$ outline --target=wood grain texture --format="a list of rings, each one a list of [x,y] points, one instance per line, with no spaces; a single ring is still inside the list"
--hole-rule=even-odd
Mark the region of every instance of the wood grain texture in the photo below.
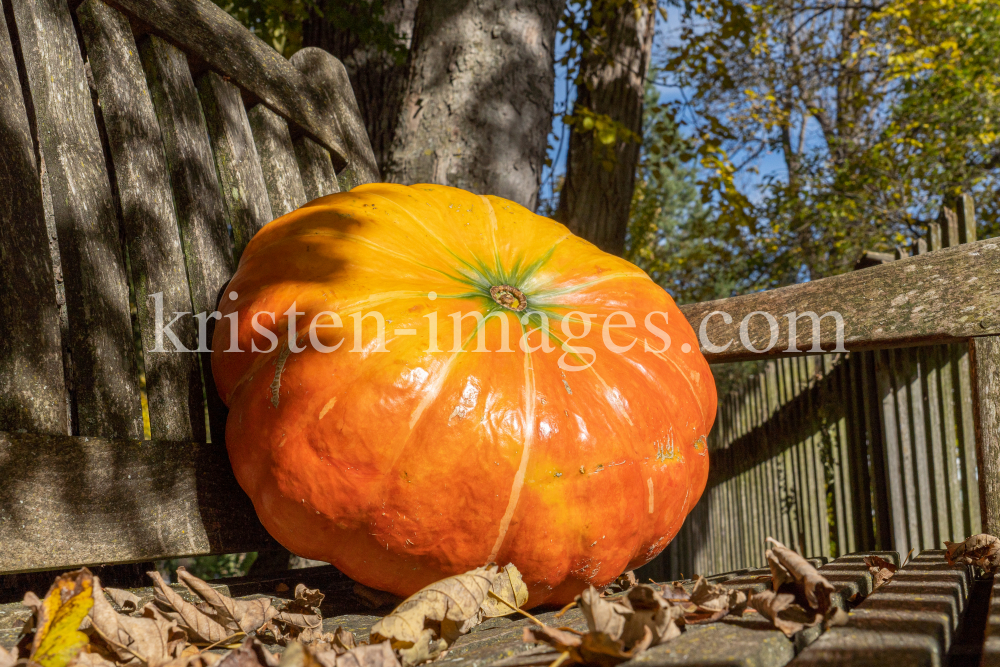
[[[244,248],[255,233],[274,218],[272,212],[260,163],[243,103],[238,88],[213,72],[208,72],[200,77],[196,82],[207,123],[213,151],[214,159],[234,243],[233,252],[234,266],[238,261]]]
[[[259,523],[251,503],[234,479],[225,449],[213,444],[156,441],[150,442],[79,437],[0,433],[0,473],[5,481],[0,490],[0,572],[13,572],[115,562],[126,562],[213,553],[245,552],[277,547]]]
[[[339,60],[324,50],[312,46],[298,50],[290,59],[290,64],[300,71],[312,92],[314,102],[325,118],[332,118],[337,121],[339,133],[344,145],[346,162],[345,169],[349,171],[353,184],[340,188],[346,190],[356,185],[381,181],[379,172],[362,117],[346,70]]]
[[[116,212],[87,79],[72,19],[64,0],[41,0],[12,3],[35,112],[41,153],[45,161],[64,280],[69,324],[72,392],[75,414],[74,432],[94,436],[142,438],[142,423],[136,360],[133,344],[127,285]]]
[[[340,191],[337,178],[329,152],[324,148],[307,137],[303,136],[294,141],[294,149],[301,177],[305,195],[307,201],[311,201],[320,197]]]
[[[140,41],[139,48],[150,92],[160,127],[186,265],[192,305],[195,313],[214,312],[221,291],[233,274],[232,242],[206,124],[192,76],[184,53],[157,36],[147,36]],[[216,390],[212,374],[210,345],[216,321],[208,319],[198,337],[205,342],[199,353],[208,402],[210,435],[213,442],[223,443],[227,410]]]
[[[1000,534],[1000,338],[992,336],[969,340],[972,395],[972,410],[975,421],[975,434],[978,471],[979,495],[982,531],[994,535]]]
[[[154,33],[165,38],[233,83],[247,93],[246,98],[260,100],[334,153],[341,164],[351,164],[355,146],[350,142],[361,137],[342,135],[342,127],[364,126],[354,103],[355,118],[347,119],[330,114],[335,107],[338,113],[349,108],[327,106],[330,91],[317,90],[317,82],[311,80],[222,9],[208,0],[111,0],[111,4],[140,21]],[[345,91],[336,91],[335,96],[355,98],[348,82]],[[362,135],[367,146],[367,135]]]
[[[276,219],[306,204],[306,198],[287,124],[285,120],[263,105],[258,105],[247,113],[249,123],[260,162],[272,213]]]
[[[682,306],[681,310],[697,332],[704,326],[708,339],[713,345],[728,348],[720,352],[707,350],[702,336],[702,351],[712,364],[785,355],[788,347],[788,313],[812,311],[819,317],[830,311],[841,313],[845,327],[845,349],[850,350],[875,349],[944,342],[955,342],[973,336],[1000,334],[1000,275],[994,272],[1000,257],[1000,244],[995,240],[982,240],[849,273],[768,291],[709,302]],[[778,335],[775,343],[767,352],[756,354],[741,341],[740,324],[757,310],[769,313],[777,320]],[[748,340],[754,349],[765,350],[772,336],[769,323],[762,314],[749,318],[746,330]],[[826,317],[820,323],[820,347],[827,352],[836,348],[836,329],[834,317]],[[801,352],[810,349],[812,344],[812,325],[806,317],[797,326],[797,347]],[[711,315],[717,311],[727,313],[731,321],[727,323],[722,315]]]
[[[100,0],[87,0],[77,10],[106,127],[122,213],[122,221],[142,341],[151,434],[155,440],[205,440],[205,412],[198,356],[188,353],[198,347],[187,274],[159,126],[127,18]],[[175,350],[175,343],[165,335],[164,328],[179,314],[183,314],[170,327],[182,347]]]
[[[3,158],[0,162],[0,337],[5,343],[0,349],[0,429],[56,434],[69,432],[55,281],[44,212],[40,178],[30,126],[6,19],[0,12],[0,144],[3,148]]]

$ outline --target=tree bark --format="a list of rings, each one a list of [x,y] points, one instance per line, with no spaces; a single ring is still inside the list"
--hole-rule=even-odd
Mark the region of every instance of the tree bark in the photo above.
[[[517,0],[422,0],[418,7],[410,55],[409,76],[387,172],[388,180],[401,183],[429,182],[456,186],[482,194],[493,194],[510,199],[535,210],[554,102],[554,48],[556,28],[566,0],[538,0],[528,3]]]
[[[584,54],[581,64],[582,81],[577,87],[574,115],[583,109],[609,117],[641,137],[644,87],[653,41],[655,15],[651,3],[642,3],[642,11],[637,14],[632,3],[618,0],[594,0],[588,20],[590,30],[596,28],[606,36]],[[602,145],[594,132],[576,124],[571,128],[565,178],[560,194],[556,217],[578,235],[594,243],[603,250],[619,255],[623,253],[636,172],[641,147],[638,142],[617,137],[613,146]]]
[[[405,88],[407,69],[405,62],[399,64],[391,54],[366,43],[356,33],[341,28],[320,16],[313,15],[303,23],[303,45],[321,47],[341,60],[347,70],[373,150],[380,173],[384,177]],[[393,26],[403,41],[401,46],[409,50],[418,0],[385,0],[382,20]]]

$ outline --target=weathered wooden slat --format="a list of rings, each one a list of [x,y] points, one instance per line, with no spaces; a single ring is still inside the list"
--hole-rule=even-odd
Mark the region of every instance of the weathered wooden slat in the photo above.
[[[286,121],[264,105],[258,105],[247,113],[269,198],[272,214],[276,219],[302,206],[306,201],[306,196],[295,156],[291,138]]]
[[[900,347],[941,342],[954,342],[975,336],[1000,334],[1000,319],[994,316],[1000,308],[1000,275],[993,271],[1000,258],[1000,243],[989,239],[895,261],[881,266],[772,290],[704,303],[685,305],[680,308],[697,332],[704,325],[707,339],[713,346],[728,347],[725,351],[707,348],[702,336],[702,350],[711,364],[785,355],[788,347],[788,312],[813,312],[818,316],[837,311],[843,317],[845,350],[855,350]],[[771,313],[778,325],[776,342],[767,352],[759,354],[745,347],[741,339],[740,324],[755,311]],[[771,340],[771,327],[763,314],[748,319],[745,332],[753,348],[764,351]],[[834,350],[836,345],[836,325],[833,316],[821,320],[820,346],[824,350]],[[812,325],[806,317],[797,326],[797,347],[801,352],[810,349],[812,344]],[[731,318],[727,321],[716,312],[726,313]]]
[[[969,344],[972,394],[972,409],[975,420],[976,451],[977,455],[979,495],[983,531],[993,535],[1000,534],[1000,337],[985,337],[971,340]]]
[[[972,395],[971,361],[968,350],[968,344],[950,346],[952,351],[952,382],[955,393],[956,420],[958,428],[960,448],[959,452],[961,459],[965,517],[967,528],[966,534],[970,535],[982,532],[980,501],[977,480],[977,452],[973,404],[969,399]]]
[[[361,119],[341,116],[350,106],[331,103],[331,99],[349,99],[356,111],[357,106],[349,82],[345,90],[323,91],[322,86],[341,83],[323,78],[317,80],[299,70],[216,5],[206,0],[190,0],[181,3],[170,0],[111,0],[114,5],[213,69],[299,127],[337,155],[337,160],[352,167],[362,183],[378,180],[374,157],[364,131],[359,138],[353,129]]]
[[[0,339],[5,343],[0,350],[0,428],[50,434],[68,433],[67,395],[64,380],[55,279],[45,220],[40,177],[13,48],[6,20],[0,14],[0,120],[0,144],[4,151],[0,166]]]
[[[143,348],[151,437],[160,440],[204,440],[206,433],[202,383],[197,355],[182,352],[196,350],[198,345],[185,264],[160,130],[128,19],[99,0],[86,0],[77,10],[104,119],[122,213],[122,224],[127,245]],[[185,313],[170,326],[183,349],[176,349],[162,329],[179,313]]]
[[[40,148],[46,167],[66,293],[72,366],[70,390],[74,400],[74,432],[94,436],[142,438],[142,423],[136,359],[133,345],[127,284],[113,197],[75,28],[65,1],[55,0],[12,3],[37,124]]]
[[[301,72],[314,94],[317,106],[329,116],[336,118],[339,130],[346,152],[347,166],[340,174],[340,189],[346,191],[357,185],[381,180],[367,133],[346,69],[338,59],[324,50],[312,46],[298,50],[290,59],[291,65]]]
[[[925,415],[925,398],[922,372],[923,370],[918,353],[923,351],[917,348],[899,350],[898,355],[907,374],[908,385],[907,389],[908,397],[909,424],[911,432],[905,446],[910,450],[915,473],[915,488],[923,491],[918,494],[915,508],[919,510],[920,541],[919,548],[933,547],[940,544],[940,539],[936,535],[935,526],[934,505],[936,492],[932,468],[933,462],[929,459]]]
[[[896,391],[892,384],[891,351],[878,351],[875,358],[875,376],[877,388],[877,396],[881,398],[880,409],[882,440],[874,442],[876,447],[882,447],[884,452],[884,476],[888,493],[886,498],[891,534],[882,534],[882,545],[891,545],[897,550],[904,553],[911,547],[910,536],[906,519],[906,503],[903,485],[903,467],[901,459],[899,434],[896,407]]]
[[[305,194],[306,200],[311,201],[320,197],[340,191],[335,171],[328,151],[318,144],[307,137],[303,136],[294,141],[294,149]]]
[[[871,487],[868,468],[868,458],[863,405],[864,395],[861,376],[862,354],[853,354],[848,357],[842,395],[848,399],[850,432],[849,442],[850,460],[850,483],[855,492],[851,496],[856,550],[870,550],[874,548],[874,540],[871,499]]]
[[[796,666],[824,664],[877,665],[942,665],[965,607],[972,582],[970,567],[962,566],[948,566],[943,551],[925,551],[898,571],[890,582],[873,593],[851,612],[847,626],[830,629],[789,664]]]
[[[187,270],[192,306],[196,314],[214,311],[220,292],[233,274],[232,245],[206,124],[193,79],[184,53],[157,36],[147,36],[140,41],[139,50],[160,128]],[[198,333],[205,342],[199,354],[208,405],[210,434],[213,442],[223,442],[227,409],[216,391],[211,366],[210,344],[216,320],[206,320],[204,334]]]
[[[126,440],[0,433],[0,470],[5,475],[0,498],[0,573],[69,567],[110,562],[127,562],[213,553],[231,553],[277,548],[259,523],[251,503],[235,481],[225,450],[216,444]]]
[[[890,511],[893,494],[889,481],[887,454],[888,448],[884,446],[885,430],[882,418],[883,403],[880,392],[882,382],[879,371],[879,357],[881,353],[875,352],[862,352],[862,384],[864,416],[868,442],[867,454],[871,461],[870,478],[872,482],[875,538],[877,548],[886,549],[893,545],[892,533],[893,529]]]
[[[200,77],[196,83],[207,122],[217,171],[228,218],[234,239],[233,260],[237,263],[246,245],[256,232],[273,219],[265,182],[244,106],[238,89],[214,72],[208,72]]]
[[[946,539],[954,541],[951,524],[952,510],[952,487],[956,486],[957,479],[950,477],[954,470],[954,457],[950,451],[946,453],[943,443],[941,398],[940,394],[939,355],[940,346],[930,346],[921,350],[918,359],[921,365],[924,382],[922,389],[925,397],[925,413],[928,450],[928,456],[932,469],[934,484],[934,516],[938,541]],[[949,468],[949,458],[952,464]]]

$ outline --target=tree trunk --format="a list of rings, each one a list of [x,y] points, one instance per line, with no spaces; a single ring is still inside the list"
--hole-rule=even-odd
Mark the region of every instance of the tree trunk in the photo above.
[[[618,0],[594,0],[587,27],[604,35],[584,55],[581,62],[581,82],[577,87],[574,116],[585,110],[599,116],[606,115],[637,136],[641,136],[644,88],[653,41],[655,14],[651,3],[643,2],[638,17],[632,3]],[[611,145],[602,144],[597,133],[578,122],[571,128],[565,179],[560,194],[556,217],[578,235],[594,243],[603,250],[619,255],[623,253],[636,172],[641,145],[636,140],[617,136]]]
[[[493,194],[510,199],[535,210],[554,102],[554,48],[556,28],[566,0],[422,0],[418,7],[411,48],[408,83],[392,149],[392,161],[387,170],[388,179],[400,183],[429,182],[456,186],[482,194]]]
[[[398,63],[392,55],[374,46],[367,44],[353,31],[339,28],[334,23],[314,14],[303,23],[303,45],[322,48],[339,58],[347,69],[380,172],[384,177],[405,88],[407,68],[405,63]],[[409,49],[418,0],[385,0],[382,21],[395,27],[397,33],[403,40],[403,48]]]

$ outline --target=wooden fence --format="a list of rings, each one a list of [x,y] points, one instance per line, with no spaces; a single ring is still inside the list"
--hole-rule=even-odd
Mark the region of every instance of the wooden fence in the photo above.
[[[643,576],[678,578],[764,565],[764,539],[770,535],[808,555],[835,557],[853,551],[929,549],[980,532],[981,526],[968,344],[951,344],[775,359],[728,396],[720,397],[719,413],[708,443],[712,459],[710,477],[704,495],[664,554],[644,569]],[[927,237],[912,244],[916,254],[976,240],[971,198],[967,196],[942,211],[940,221],[929,226]],[[868,252],[859,262],[859,269],[902,257],[899,250],[895,256]]]

